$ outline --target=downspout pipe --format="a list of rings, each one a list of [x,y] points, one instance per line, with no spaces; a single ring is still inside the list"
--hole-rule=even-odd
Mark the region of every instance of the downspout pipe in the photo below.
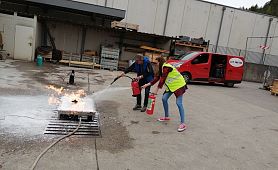
[[[223,7],[222,9],[222,13],[220,23],[219,29],[217,37],[216,46],[214,52],[217,53],[217,51],[219,43],[220,36],[222,28],[223,21],[226,8],[227,7]]]
[[[267,46],[268,38],[269,38],[269,34],[271,26],[271,24],[273,20],[273,18],[269,18],[269,23],[266,36],[264,44],[264,46]],[[266,50],[267,49],[263,48],[262,60],[261,63],[264,64],[265,60],[265,56]]]
[[[170,0],[168,0],[167,4],[167,8],[165,20],[164,24],[163,35],[165,36],[168,19],[168,16],[170,4]]]

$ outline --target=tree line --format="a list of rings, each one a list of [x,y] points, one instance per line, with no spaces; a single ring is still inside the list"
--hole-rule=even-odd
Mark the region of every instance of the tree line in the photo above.
[[[244,8],[244,7],[241,9],[248,10],[260,13],[265,14],[276,16],[278,17],[278,0],[270,0],[270,1],[266,3],[263,7],[259,7],[257,4],[253,6],[252,6],[248,9],[249,8]]]

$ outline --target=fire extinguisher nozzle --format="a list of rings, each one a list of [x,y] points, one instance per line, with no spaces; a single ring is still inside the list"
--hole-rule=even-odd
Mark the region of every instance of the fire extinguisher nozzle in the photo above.
[[[117,81],[120,77],[116,77],[110,85],[111,85]]]

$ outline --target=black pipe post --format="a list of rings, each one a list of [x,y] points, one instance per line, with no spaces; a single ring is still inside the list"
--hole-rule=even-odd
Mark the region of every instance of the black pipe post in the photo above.
[[[250,37],[247,37],[246,41],[245,50],[245,57],[244,55],[245,61],[247,61],[247,51],[248,45],[248,41]]]
[[[168,21],[168,16],[170,4],[170,0],[168,0],[167,7],[166,15],[164,25],[163,34],[165,37],[167,23]]]
[[[220,23],[219,29],[217,37],[216,47],[214,52],[217,53],[217,51],[219,43],[220,36],[222,28],[222,25],[223,21],[226,8],[227,7],[223,7],[222,9],[222,13]]]
[[[273,18],[270,18],[269,21],[269,23],[266,36],[264,44],[264,47],[268,46],[267,45],[268,40],[269,36],[270,28],[271,28],[271,24],[273,20]],[[265,55],[266,50],[267,49],[263,48],[263,51],[261,63],[264,65],[265,59],[265,57],[266,53]]]

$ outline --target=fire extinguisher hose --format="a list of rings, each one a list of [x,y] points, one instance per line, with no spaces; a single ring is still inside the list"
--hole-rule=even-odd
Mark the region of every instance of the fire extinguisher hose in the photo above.
[[[121,79],[121,76],[117,77],[116,77],[110,85],[114,84],[120,77]],[[125,75],[123,76],[126,77],[132,80],[133,81],[135,79],[129,76]]]
[[[79,123],[76,129],[70,133],[66,135],[59,138],[50,145],[42,152],[41,153],[36,159],[32,166],[30,170],[34,170],[37,164],[41,158],[46,152],[60,141],[72,135],[77,132],[81,124],[81,117],[79,120]]]
[[[135,79],[129,76],[125,75],[125,77],[129,78],[129,79],[133,80]]]

